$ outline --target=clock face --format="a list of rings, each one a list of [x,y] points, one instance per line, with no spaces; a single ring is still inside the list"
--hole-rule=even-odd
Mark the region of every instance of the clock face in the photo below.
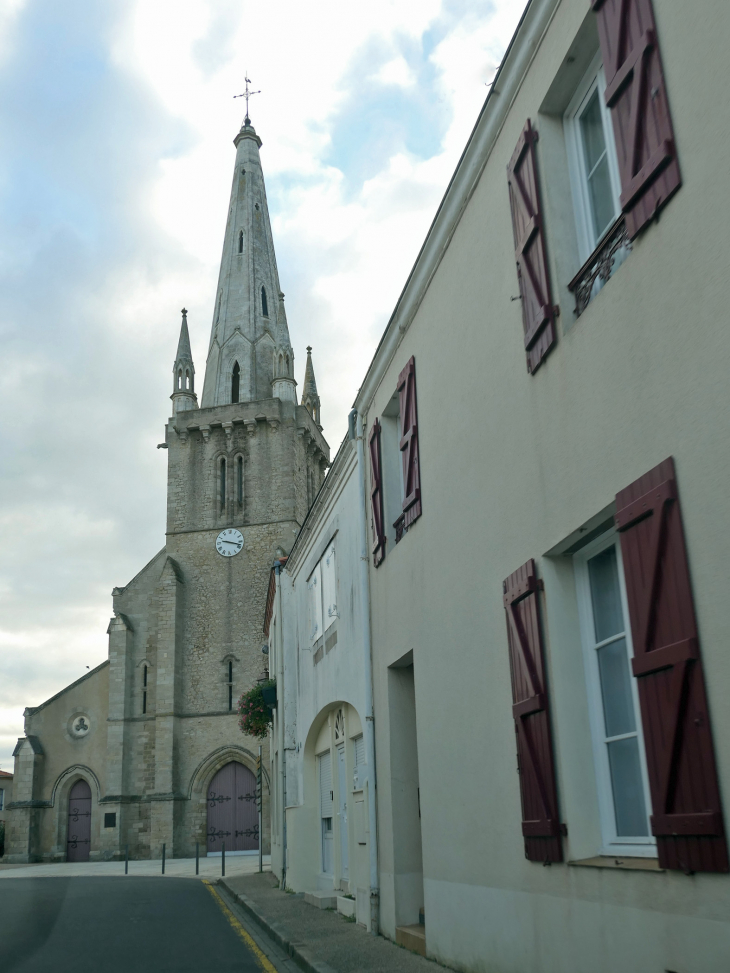
[[[225,557],[231,557],[239,553],[243,549],[244,539],[242,534],[238,529],[230,528],[220,532],[216,540],[216,548],[219,554]]]

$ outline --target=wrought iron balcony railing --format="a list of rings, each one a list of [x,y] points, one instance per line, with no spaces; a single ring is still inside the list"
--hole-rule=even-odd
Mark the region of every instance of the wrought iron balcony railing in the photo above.
[[[568,289],[574,294],[576,303],[574,312],[577,318],[583,313],[591,301],[613,275],[632,249],[632,243],[628,236],[623,216],[621,215],[606,233],[595,250],[568,285]]]

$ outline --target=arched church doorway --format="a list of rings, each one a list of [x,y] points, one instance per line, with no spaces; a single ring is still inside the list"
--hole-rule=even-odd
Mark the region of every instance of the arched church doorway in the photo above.
[[[90,852],[91,816],[91,790],[89,784],[84,780],[80,779],[72,786],[69,796],[68,829],[67,836],[67,862],[89,861]]]
[[[242,764],[234,761],[227,764],[216,773],[209,785],[207,799],[207,849],[209,854],[220,854],[224,842],[226,851],[243,853],[257,851],[259,846],[258,813],[256,797],[256,779],[254,774]]]

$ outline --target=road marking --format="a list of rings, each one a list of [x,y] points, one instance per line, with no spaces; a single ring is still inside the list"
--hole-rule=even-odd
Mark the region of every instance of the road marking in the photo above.
[[[276,969],[255,942],[226,904],[218,892],[213,886],[212,882],[208,880],[203,880],[203,883],[208,889],[221,909],[236,933],[254,955],[259,964],[266,973],[277,973]]]

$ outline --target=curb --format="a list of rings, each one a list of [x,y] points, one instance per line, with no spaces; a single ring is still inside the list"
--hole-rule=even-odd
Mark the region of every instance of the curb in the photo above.
[[[300,943],[292,943],[283,927],[266,919],[258,910],[254,902],[245,896],[232,890],[225,879],[219,879],[217,884],[222,885],[234,900],[256,924],[288,954],[305,973],[338,973],[335,969],[328,964],[315,959],[308,948]]]

